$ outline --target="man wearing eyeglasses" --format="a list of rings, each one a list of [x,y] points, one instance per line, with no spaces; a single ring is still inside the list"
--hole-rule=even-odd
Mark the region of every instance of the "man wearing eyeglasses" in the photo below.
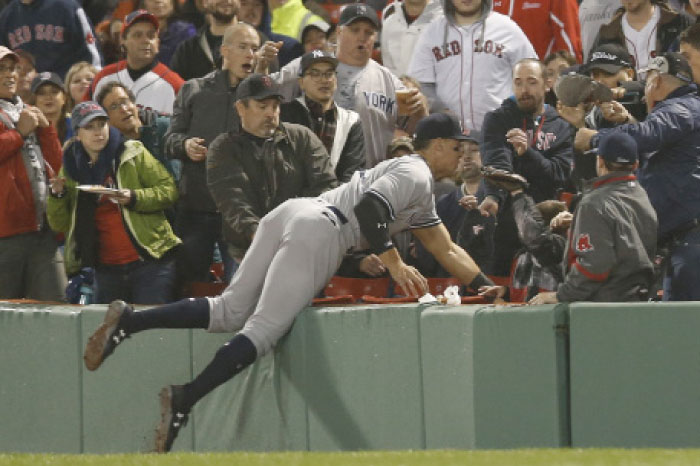
[[[300,124],[309,128],[317,135],[330,155],[330,160],[338,180],[345,182],[349,180],[354,172],[365,167],[365,157],[364,137],[359,116],[356,112],[344,109],[336,105],[333,97],[337,87],[336,67],[339,61],[330,52],[315,50],[304,55],[301,60],[299,83],[303,95],[288,103],[281,106],[280,121]]]

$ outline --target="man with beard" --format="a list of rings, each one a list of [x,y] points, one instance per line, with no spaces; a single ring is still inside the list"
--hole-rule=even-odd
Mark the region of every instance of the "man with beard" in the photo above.
[[[101,88],[109,82],[116,81],[123,83],[136,97],[136,104],[145,107],[149,107],[162,113],[172,114],[173,110],[173,104],[183,82],[181,77],[156,59],[159,45],[159,38],[158,33],[159,23],[156,17],[145,10],[137,10],[126,16],[121,30],[122,46],[126,55],[125,59],[104,68],[94,78],[89,94],[90,100],[100,93]]]
[[[165,146],[167,158],[182,160],[182,174],[175,232],[183,240],[177,263],[179,281],[206,281],[213,258],[214,245],[218,243],[223,256],[226,277],[230,277],[233,272],[233,263],[226,253],[221,236],[221,216],[207,187],[206,160],[209,156],[208,146],[219,134],[239,128],[239,118],[234,106],[236,88],[242,80],[251,74],[255,61],[255,51],[260,44],[257,32],[253,27],[244,23],[238,23],[228,27],[224,34],[221,49],[223,68],[186,82],[176,100],[170,127],[166,135]]]
[[[278,87],[268,75],[254,74],[247,78],[237,87],[235,108],[240,117],[241,127],[220,135],[212,143],[206,158],[208,188],[222,216],[224,238],[231,256],[239,263],[252,242],[262,217],[289,198],[315,196],[336,186],[336,178],[327,152],[321,140],[308,128],[300,125],[280,122],[280,106],[281,94]]]
[[[177,48],[171,61],[171,68],[175,71],[185,80],[201,77],[221,67],[221,55],[220,50],[225,32],[227,28],[238,22],[237,15],[239,5],[237,0],[204,0],[204,5],[210,19],[199,31],[196,35],[182,42]]]
[[[488,113],[484,119],[482,154],[483,164],[519,174],[525,177],[530,183],[527,193],[537,202],[556,198],[558,191],[566,185],[569,179],[573,156],[572,140],[573,136],[571,125],[559,116],[556,110],[544,103],[546,88],[543,65],[535,59],[524,59],[517,63],[513,70],[513,86],[514,96],[504,100],[500,108]],[[495,274],[508,274],[513,254],[518,246],[518,239],[507,193],[487,183],[486,197],[479,207],[483,215],[495,216],[500,212],[496,236],[499,247]]]

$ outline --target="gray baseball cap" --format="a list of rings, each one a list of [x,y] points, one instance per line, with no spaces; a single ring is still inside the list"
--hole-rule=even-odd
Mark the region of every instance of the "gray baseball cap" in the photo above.
[[[96,102],[92,101],[86,101],[78,104],[73,110],[71,116],[71,124],[74,130],[77,134],[77,130],[84,127],[94,119],[101,117],[108,119],[108,116],[103,107]]]

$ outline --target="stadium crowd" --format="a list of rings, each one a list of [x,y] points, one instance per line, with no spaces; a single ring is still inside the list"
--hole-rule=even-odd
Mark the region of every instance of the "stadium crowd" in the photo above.
[[[447,113],[459,121],[464,138],[443,138],[460,157],[455,174],[434,181],[435,209],[454,242],[464,249],[487,277],[508,277],[509,287],[482,284],[481,294],[516,302],[545,303],[581,301],[700,300],[700,42],[700,0],[402,0],[344,4],[326,0],[4,0],[0,12],[0,298],[107,303],[115,299],[144,304],[165,304],[187,296],[190,283],[233,279],[263,217],[288,199],[319,195],[392,158],[425,150],[426,141],[412,138],[422,119],[433,113]],[[403,260],[428,278],[450,275],[409,232],[392,238]],[[369,279],[389,274],[376,249],[348,251],[337,274]]]

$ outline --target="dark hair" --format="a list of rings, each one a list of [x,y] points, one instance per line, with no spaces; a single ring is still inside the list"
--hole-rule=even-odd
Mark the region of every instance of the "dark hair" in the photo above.
[[[131,102],[135,102],[135,97],[132,91],[120,82],[116,81],[110,81],[102,87],[96,96],[95,101],[104,107],[103,102],[107,95],[113,90],[118,87],[123,89],[127,94]]]
[[[558,51],[551,53],[545,57],[542,63],[545,66],[550,65],[548,64],[557,59],[562,59],[566,61],[569,66],[573,66],[577,64],[577,60],[569,51],[565,50],[558,50]]]
[[[695,23],[683,31],[680,35],[680,42],[685,43],[689,45],[693,48],[700,51],[700,23]]]
[[[567,210],[566,203],[561,201],[555,200],[546,200],[539,203],[535,206],[539,211],[542,216],[545,225],[549,225],[552,219],[558,214]]]
[[[604,165],[608,171],[633,172],[636,168],[636,164],[627,164],[612,162],[606,161],[608,160],[603,159]]]

